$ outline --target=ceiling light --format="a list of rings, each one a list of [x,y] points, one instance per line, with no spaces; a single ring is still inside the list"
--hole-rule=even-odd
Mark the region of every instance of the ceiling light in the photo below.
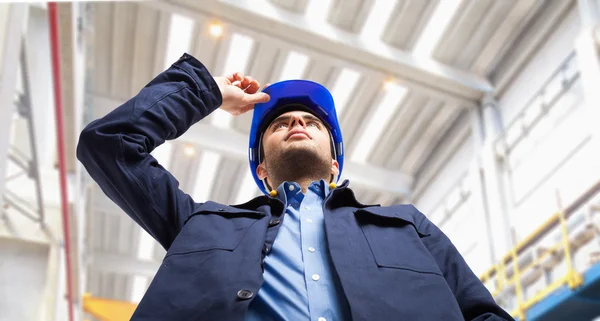
[[[356,71],[348,68],[344,68],[340,73],[331,91],[335,104],[338,117],[341,115],[341,111],[345,108],[349,99],[351,95],[355,89],[357,84],[360,77],[360,74]]]
[[[376,108],[375,112],[372,116],[364,130],[351,156],[351,160],[360,163],[364,163],[368,157],[376,141],[379,137],[396,110],[403,100],[407,91],[405,87],[395,84],[388,85],[384,96]]]
[[[389,79],[385,81],[384,86],[384,88],[387,92],[387,90],[391,90],[394,86],[395,83],[394,82],[392,79]]]
[[[297,79],[302,78],[303,75],[309,60],[308,56],[298,52],[294,51],[290,51],[286,59],[282,72],[280,76],[280,80],[284,80]]]
[[[439,1],[424,30],[418,40],[413,50],[413,55],[418,56],[431,57],[432,53],[455,13],[463,0],[452,0],[450,1]]]
[[[183,151],[186,156],[190,157],[194,155],[195,154],[195,150],[194,146],[190,145],[186,145]]]
[[[177,14],[172,14],[170,23],[168,40],[167,45],[167,51],[165,57],[165,68],[167,68],[176,61],[178,60],[183,53],[189,51],[189,47],[191,42],[191,38],[194,25],[194,21],[187,17]]]
[[[209,31],[210,35],[216,38],[220,37],[222,35],[223,31],[223,25],[219,23],[211,23],[209,26]]]

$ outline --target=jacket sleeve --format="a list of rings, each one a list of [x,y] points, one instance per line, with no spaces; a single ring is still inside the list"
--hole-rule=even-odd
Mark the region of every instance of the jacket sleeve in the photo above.
[[[181,136],[187,129],[219,107],[222,101],[220,91],[207,69],[197,60],[186,53],[168,69],[160,74],[147,85],[134,97],[105,116],[92,122],[84,128],[79,138],[77,149],[77,157],[105,194],[160,243],[167,250],[196,205],[191,197],[179,189],[179,183],[168,171],[164,169],[150,153],[164,142]]]
[[[420,230],[426,231],[428,235],[422,238],[423,242],[438,264],[449,286],[457,300],[465,320],[478,321],[489,321],[514,320],[508,313],[498,306],[487,289],[469,267],[459,252],[445,234],[436,226],[423,215],[423,219],[420,225]]]

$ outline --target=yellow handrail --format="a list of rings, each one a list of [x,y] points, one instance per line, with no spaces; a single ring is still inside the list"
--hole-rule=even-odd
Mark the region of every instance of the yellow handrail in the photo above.
[[[500,259],[501,260],[481,275],[480,280],[485,283],[495,276],[496,289],[492,293],[494,297],[498,296],[506,287],[514,285],[514,289],[517,301],[517,307],[510,313],[521,321],[526,319],[526,311],[561,286],[568,285],[572,290],[578,287],[584,282],[581,274],[576,271],[573,266],[570,240],[564,212],[560,211],[554,214],[532,233],[520,242],[510,251]],[[524,273],[532,269],[540,266],[544,259],[551,255],[558,253],[562,248],[567,268],[566,274],[543,289],[539,291],[532,297],[528,299],[524,296],[523,286],[521,278]],[[538,256],[530,263],[522,267],[519,264],[518,256],[520,252],[549,231],[554,224],[558,223],[561,233],[561,240]],[[510,279],[506,274],[506,268],[508,263],[512,264],[513,271]]]

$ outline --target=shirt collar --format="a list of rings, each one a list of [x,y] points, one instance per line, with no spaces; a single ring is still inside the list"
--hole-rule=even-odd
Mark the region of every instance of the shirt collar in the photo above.
[[[285,181],[277,187],[277,198],[285,204],[289,204],[288,200],[290,200],[293,198],[300,202],[301,202],[304,197],[304,195],[299,184],[295,182],[289,182]],[[314,181],[309,185],[308,190],[311,192],[315,193],[324,200],[328,196],[330,192],[330,188],[328,183],[323,180],[318,181]]]

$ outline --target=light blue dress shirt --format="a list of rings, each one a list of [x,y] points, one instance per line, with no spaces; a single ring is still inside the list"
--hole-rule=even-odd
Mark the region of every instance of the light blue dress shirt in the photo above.
[[[279,198],[285,205],[286,211],[271,250],[264,259],[264,282],[250,306],[245,321],[305,320],[318,321],[350,320],[350,310],[337,276],[328,250],[322,206],[324,200],[330,191],[327,182],[323,181],[311,183],[304,196],[298,184],[285,182],[277,188]]]

